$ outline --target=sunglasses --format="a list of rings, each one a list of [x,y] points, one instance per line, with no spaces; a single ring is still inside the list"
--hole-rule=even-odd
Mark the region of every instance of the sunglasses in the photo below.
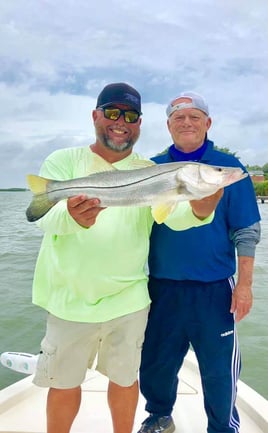
[[[126,123],[136,123],[141,115],[136,111],[134,110],[126,110],[118,108],[109,107],[107,108],[98,108],[103,111],[105,119],[106,118],[115,121],[119,119],[121,115],[124,115],[124,119]]]

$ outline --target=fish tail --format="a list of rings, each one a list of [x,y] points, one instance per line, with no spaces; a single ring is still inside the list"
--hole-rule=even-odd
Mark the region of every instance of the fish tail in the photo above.
[[[33,175],[27,175],[27,182],[31,191],[32,191],[34,195],[30,204],[26,211],[26,215],[28,222],[32,222],[36,221],[45,215],[56,203],[54,200],[54,202],[49,200],[47,192],[47,187],[50,180],[39,176]]]

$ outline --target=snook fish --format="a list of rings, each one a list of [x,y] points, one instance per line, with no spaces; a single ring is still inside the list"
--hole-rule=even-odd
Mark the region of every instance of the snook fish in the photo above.
[[[240,180],[247,176],[240,167],[223,167],[191,162],[176,162],[156,165],[144,160],[146,167],[130,170],[117,170],[111,165],[109,171],[97,172],[84,177],[61,181],[48,179],[34,175],[27,175],[27,182],[34,195],[32,201],[26,211],[26,215],[29,222],[35,221],[42,217],[60,200],[81,194],[100,199],[102,207],[117,206],[151,206],[154,219],[158,223],[162,223],[173,210],[178,202],[187,200],[200,199],[210,195],[222,188]]]

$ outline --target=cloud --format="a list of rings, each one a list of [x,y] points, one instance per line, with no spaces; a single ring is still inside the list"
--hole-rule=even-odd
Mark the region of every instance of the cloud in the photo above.
[[[209,135],[219,147],[228,147],[239,155],[243,163],[264,165],[268,160],[267,133],[268,55],[267,4],[265,0],[256,0],[253,7],[249,0],[216,2],[212,0],[150,1],[137,0],[131,4],[121,0],[113,0],[94,3],[83,0],[66,0],[55,2],[51,0],[27,1],[14,0],[0,3],[0,87],[1,95],[0,118],[0,153],[3,169],[0,180],[0,187],[24,186],[26,172],[36,172],[45,156],[56,148],[88,144],[94,141],[94,130],[91,119],[91,113],[99,92],[106,83],[117,81],[126,81],[141,91],[143,102],[143,120],[141,136],[135,148],[146,156],[150,156],[169,145],[170,139],[166,126],[165,108],[168,102],[182,90],[193,90],[205,95],[214,121]]]

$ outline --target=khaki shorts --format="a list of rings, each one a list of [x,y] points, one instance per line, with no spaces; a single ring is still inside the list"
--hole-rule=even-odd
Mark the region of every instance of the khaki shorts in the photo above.
[[[50,314],[48,315],[46,335],[41,343],[41,352],[38,360],[36,373],[33,381],[37,386],[65,389],[76,387],[82,384],[86,374],[87,369],[92,367],[93,363],[96,357],[96,370],[108,377],[113,382],[121,386],[130,386],[136,381],[140,364],[142,346],[149,308],[105,322],[97,323],[89,323],[73,322],[60,319]]]

